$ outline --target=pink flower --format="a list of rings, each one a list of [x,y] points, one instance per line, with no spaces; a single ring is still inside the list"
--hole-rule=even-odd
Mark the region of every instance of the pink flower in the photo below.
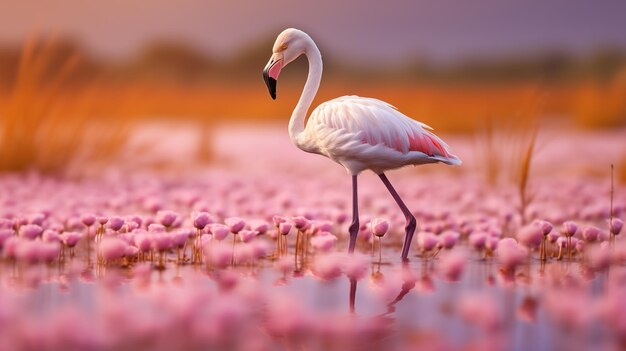
[[[151,242],[150,235],[146,233],[141,233],[136,235],[134,240],[136,245],[141,252],[149,252],[151,248]]]
[[[209,224],[213,222],[208,212],[199,212],[194,214],[193,219],[193,224],[195,228],[200,230],[203,229]]]
[[[47,215],[43,213],[35,213],[30,215],[29,215],[27,219],[28,223],[33,224],[40,226],[43,226],[44,222],[47,217]]]
[[[172,237],[169,233],[159,233],[157,234],[153,234],[151,238],[151,247],[155,250],[161,252],[165,251],[171,248],[173,244]]]
[[[303,231],[309,228],[310,224],[310,222],[306,217],[302,216],[297,216],[292,219],[293,222],[295,227],[300,231]]]
[[[609,226],[610,230],[613,235],[619,235],[623,227],[624,222],[621,219],[617,218],[613,218],[609,224]]]
[[[139,225],[134,221],[126,221],[126,224],[128,232],[132,232],[134,230],[139,228]]]
[[[212,245],[203,249],[203,254],[205,255],[205,259],[213,265],[219,268],[223,268],[230,265],[232,257],[232,252],[230,248],[225,245]]]
[[[179,216],[176,212],[165,210],[157,212],[157,221],[161,223],[164,227],[169,227],[173,226],[179,217]]]
[[[229,227],[230,232],[236,234],[240,231],[245,227],[245,221],[242,219],[238,217],[230,217],[225,219],[224,223]]]
[[[11,229],[7,229],[3,228],[1,229],[0,230],[0,249],[2,249],[6,240],[14,236],[14,231]]]
[[[254,220],[250,222],[250,228],[255,231],[257,231],[259,235],[266,233],[269,228],[269,226],[267,222],[260,220]]]
[[[242,230],[238,233],[242,241],[246,243],[249,242],[255,238],[258,234],[258,232],[251,230]]]
[[[225,239],[230,233],[230,230],[226,225],[222,224],[216,223],[210,225],[210,231],[212,235],[213,235],[215,239],[220,241]]]
[[[115,216],[108,219],[108,223],[109,227],[110,228],[114,231],[118,231],[122,228],[124,224],[124,220],[120,217]]]
[[[429,232],[419,232],[417,235],[417,242],[421,250],[426,252],[431,250],[435,248],[437,246],[438,242],[437,236],[433,233]]]
[[[572,238],[572,245],[578,252],[582,253],[585,247],[585,241],[576,238]]]
[[[43,241],[50,242],[60,242],[61,240],[61,236],[60,238],[58,231],[54,230],[47,229],[43,231],[43,234],[41,234],[41,238]],[[2,246],[1,244],[0,247]]]
[[[557,242],[557,241],[560,237],[558,233],[554,232],[550,232],[547,236],[548,242],[553,243]]]
[[[71,248],[75,246],[79,241],[80,240],[82,235],[80,233],[76,232],[64,232],[66,233],[61,234],[61,239],[65,245]]]
[[[32,240],[38,237],[43,233],[43,229],[38,225],[32,224],[28,224],[21,226],[19,229],[19,236],[26,239]]]
[[[179,230],[177,231],[172,233],[172,243],[175,247],[182,248],[188,239],[190,235],[189,231],[183,230]]]
[[[475,232],[471,234],[470,233],[469,240],[470,244],[474,249],[478,250],[482,250],[485,246],[485,245],[487,238],[487,234],[481,231],[482,232]]]
[[[139,249],[136,247],[131,245],[127,245],[123,256],[128,257],[132,257],[136,256],[139,252]]]
[[[574,236],[578,229],[578,226],[572,221],[567,221],[563,223],[562,232],[564,235],[570,237]]]
[[[92,214],[86,214],[82,216],[81,217],[81,221],[85,226],[89,227],[93,225],[96,221],[96,216]]]
[[[545,220],[537,220],[536,223],[541,229],[542,233],[544,236],[547,235],[552,231],[553,227],[551,223]]]
[[[331,222],[325,221],[314,221],[311,225],[311,227],[314,233],[321,232],[328,232],[332,231],[333,224]]]
[[[348,214],[344,211],[335,211],[333,217],[338,224],[341,224],[347,221],[348,219]]]
[[[0,218],[0,229],[13,229],[15,226],[15,221],[13,220],[4,218]]]
[[[439,240],[441,247],[445,249],[452,249],[456,244],[460,236],[461,235],[457,232],[449,230],[445,231],[440,235]]]
[[[347,276],[351,279],[359,280],[363,278],[367,273],[369,269],[369,260],[366,256],[358,254],[353,254],[346,257],[344,261],[343,270]]]
[[[58,242],[42,242],[44,241],[38,243],[39,258],[43,262],[49,263],[56,260],[58,258],[60,251],[60,246]]]
[[[275,226],[277,226],[281,223],[287,222],[285,221],[287,220],[283,217],[277,215],[272,217],[272,220]]]
[[[279,230],[281,235],[286,235],[290,232],[291,228],[291,224],[287,223],[288,222],[284,222],[279,224]]]
[[[530,249],[534,249],[540,246],[543,239],[543,234],[542,230],[540,226],[534,224],[530,224],[530,225],[523,227],[518,235],[520,242],[525,246]]]
[[[138,215],[132,215],[127,217],[125,222],[128,224],[132,223],[134,228],[138,228],[142,226],[143,221],[142,217]]]
[[[314,262],[313,271],[316,276],[324,280],[331,280],[336,278],[341,275],[341,267],[342,263],[345,259],[344,255],[338,254],[327,254],[329,255],[317,256]]]
[[[310,243],[311,241],[311,246],[317,250],[323,252],[327,252],[331,250],[337,240],[337,237],[329,233],[325,232],[321,232],[311,238]]]
[[[100,255],[107,261],[112,261],[121,258],[125,255],[128,244],[124,241],[118,238],[110,237],[102,240],[99,245],[98,248]]]
[[[589,242],[593,242],[597,240],[599,237],[601,232],[600,229],[594,226],[587,226],[589,227],[585,227],[582,234],[584,239]]]
[[[510,238],[505,238],[499,241],[497,252],[498,258],[500,264],[506,269],[512,270],[516,268],[515,267],[524,263],[528,256],[528,250],[524,247],[518,244],[514,239]]]
[[[40,259],[39,245],[39,241],[24,240],[20,240],[17,244],[15,248],[15,257],[19,260],[28,263],[32,264],[37,263]]]
[[[386,234],[389,229],[389,221],[384,219],[376,218],[371,221],[372,232],[375,236],[382,237]]]
[[[16,236],[7,237],[3,244],[3,252],[5,257],[12,259],[16,258],[16,252],[17,248],[23,240]]]

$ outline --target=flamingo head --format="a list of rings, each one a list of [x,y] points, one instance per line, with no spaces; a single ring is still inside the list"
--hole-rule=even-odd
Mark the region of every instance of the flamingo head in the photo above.
[[[278,77],[282,69],[288,64],[306,52],[307,46],[311,40],[307,34],[297,29],[289,28],[280,33],[277,38],[273,47],[273,53],[269,61],[263,71],[263,76],[272,99],[276,99],[276,85]]]

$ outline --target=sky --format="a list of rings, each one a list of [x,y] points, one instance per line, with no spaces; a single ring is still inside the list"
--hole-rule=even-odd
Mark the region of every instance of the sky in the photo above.
[[[114,58],[131,56],[148,43],[157,39],[180,40],[190,43],[214,56],[226,58],[255,43],[276,35],[287,26],[306,30],[323,49],[323,54],[337,59],[367,62],[398,62],[417,57],[450,61],[471,57],[514,54],[550,49],[556,49],[583,53],[605,46],[626,47],[626,0],[403,0],[389,1],[351,0],[268,0],[262,1],[220,0],[1,0],[0,5],[0,42],[16,42],[33,33],[52,33],[73,37],[96,54]]]

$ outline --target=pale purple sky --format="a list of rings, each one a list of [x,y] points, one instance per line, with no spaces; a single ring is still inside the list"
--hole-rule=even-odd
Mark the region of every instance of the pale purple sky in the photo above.
[[[626,0],[402,0],[393,1],[339,0],[257,0],[251,1],[231,0],[1,0],[0,5],[0,41],[17,41],[29,33],[53,32],[73,35],[96,53],[115,57],[131,55],[148,42],[156,38],[181,39],[196,45],[211,54],[226,57],[259,40],[290,26],[305,30],[326,49],[324,55],[339,59],[359,59],[365,61],[388,60],[398,62],[411,57],[422,56],[444,60],[454,60],[468,56],[483,56],[493,54],[515,54],[548,48],[558,48],[573,51],[585,51],[606,45],[612,45],[626,48]]]

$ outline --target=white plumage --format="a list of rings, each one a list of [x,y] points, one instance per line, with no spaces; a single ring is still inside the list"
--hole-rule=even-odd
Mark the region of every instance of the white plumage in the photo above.
[[[305,151],[323,155],[342,165],[353,175],[369,169],[378,174],[386,170],[412,165],[440,162],[457,166],[462,161],[450,153],[448,145],[431,132],[432,128],[401,113],[395,107],[380,100],[355,96],[342,96],[319,105],[311,114],[303,132],[296,138],[296,145]]]

